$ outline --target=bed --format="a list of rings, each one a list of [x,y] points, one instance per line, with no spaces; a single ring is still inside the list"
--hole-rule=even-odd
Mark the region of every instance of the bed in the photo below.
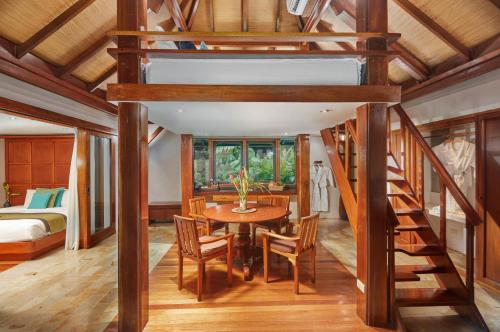
[[[15,261],[31,260],[51,250],[63,245],[65,241],[67,217],[67,207],[63,207],[40,209],[27,209],[23,205],[0,209],[0,260]]]

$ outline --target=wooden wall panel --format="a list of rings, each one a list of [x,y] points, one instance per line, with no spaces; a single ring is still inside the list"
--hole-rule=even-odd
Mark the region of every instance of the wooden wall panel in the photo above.
[[[181,137],[181,179],[182,201],[182,215],[187,217],[189,213],[189,199],[194,197],[194,193],[193,170],[193,135],[183,134]]]
[[[69,175],[69,171],[73,146],[73,137],[67,136],[21,136],[19,137],[7,137],[5,141],[6,147],[5,165],[6,173],[6,182],[11,185],[11,191],[21,195],[12,197],[11,205],[23,205],[25,198],[26,190],[41,187],[53,188],[58,187],[68,187]]]

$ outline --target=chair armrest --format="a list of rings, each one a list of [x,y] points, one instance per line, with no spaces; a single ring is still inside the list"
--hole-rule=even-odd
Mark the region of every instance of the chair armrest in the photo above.
[[[209,240],[199,240],[199,244],[206,244],[216,242],[221,240],[228,239],[232,241],[232,238],[234,238],[235,233],[228,233],[228,234],[221,236],[219,236]]]
[[[289,237],[278,234],[267,232],[262,232],[263,236],[271,237],[284,240],[293,241],[297,241],[301,239],[298,237]]]

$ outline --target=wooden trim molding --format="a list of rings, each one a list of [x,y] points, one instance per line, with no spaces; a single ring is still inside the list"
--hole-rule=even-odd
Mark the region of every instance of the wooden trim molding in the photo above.
[[[34,120],[60,125],[72,127],[83,128],[99,132],[115,135],[117,135],[117,131],[114,129],[87,121],[76,118],[51,111],[5,98],[0,96],[0,112],[1,112]]]
[[[181,180],[182,202],[182,216],[189,216],[189,199],[194,198],[193,167],[193,136],[189,134],[181,134]]]
[[[310,215],[310,170],[310,139],[309,135],[301,134],[297,136],[296,149],[296,168],[296,184],[297,196],[298,214],[298,218],[305,217]]]

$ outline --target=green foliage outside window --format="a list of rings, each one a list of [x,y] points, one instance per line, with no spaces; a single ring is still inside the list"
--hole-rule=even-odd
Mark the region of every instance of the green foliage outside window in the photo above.
[[[281,140],[280,145],[280,168],[281,184],[295,184],[296,180],[296,163],[295,142],[292,140]]]
[[[209,183],[209,162],[208,139],[195,139],[193,142],[193,162],[194,184],[194,188],[199,188]]]
[[[215,180],[219,182],[230,182],[229,177],[239,172],[242,166],[242,147],[240,143],[234,143],[220,142],[215,144]]]
[[[248,169],[249,177],[255,181],[260,182],[268,182],[274,180],[274,168],[275,164],[274,157],[274,143],[270,142],[260,142],[256,143],[248,143]]]

